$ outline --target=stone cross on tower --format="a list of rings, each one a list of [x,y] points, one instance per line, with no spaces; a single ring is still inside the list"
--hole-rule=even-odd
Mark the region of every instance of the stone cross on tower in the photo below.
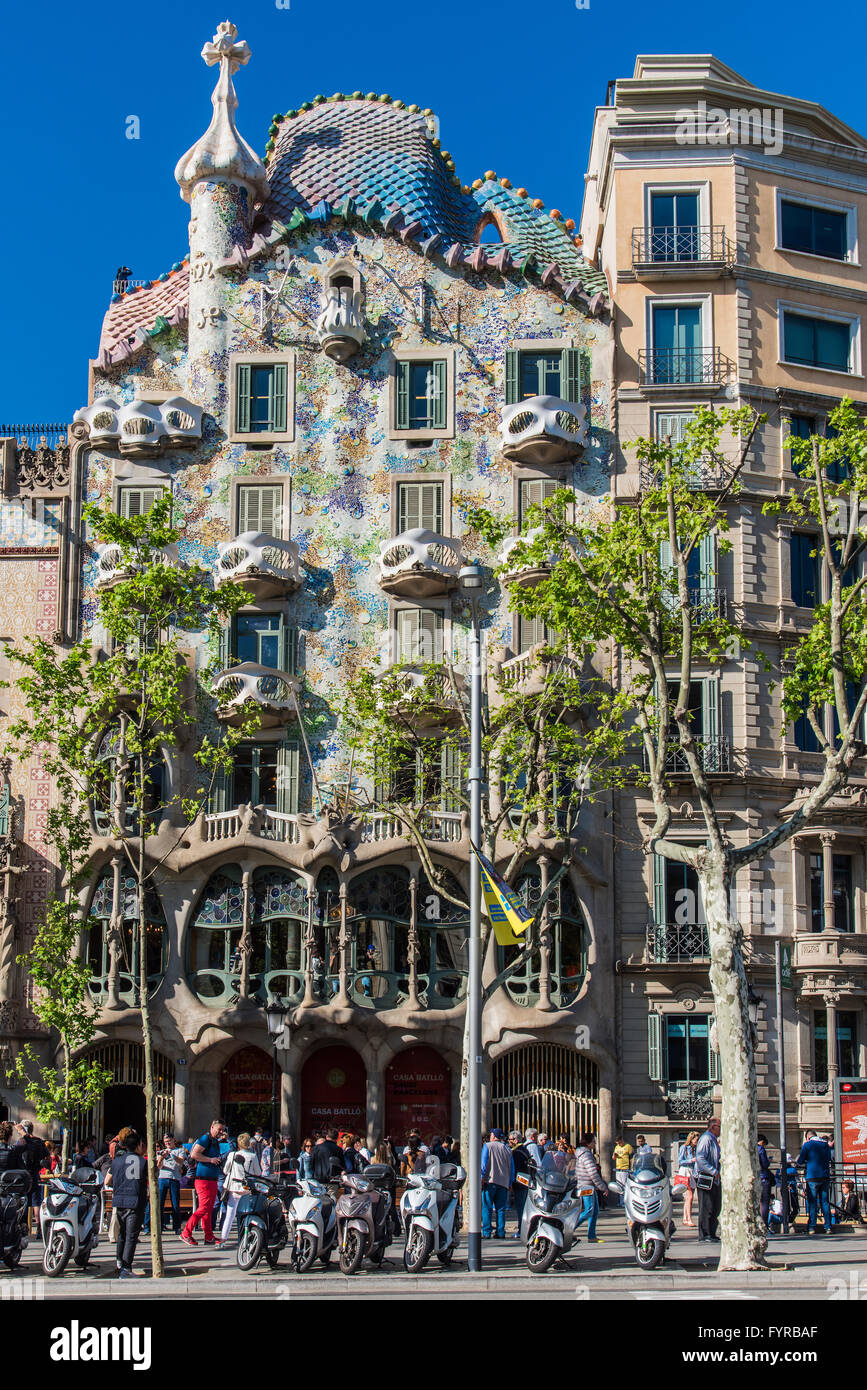
[[[183,199],[190,204],[190,284],[188,386],[190,397],[219,418],[224,409],[226,372],[232,344],[231,322],[225,306],[226,285],[223,270],[229,264],[237,264],[238,252],[249,246],[255,209],[268,197],[269,187],[263,162],[236,129],[235,114],[238,104],[231,76],[251,59],[247,42],[237,42],[237,28],[227,21],[220,24],[213,39],[204,46],[201,56],[209,66],[219,64],[219,77],[212,97],[213,115],[207,131],[178,162],[174,173]]]

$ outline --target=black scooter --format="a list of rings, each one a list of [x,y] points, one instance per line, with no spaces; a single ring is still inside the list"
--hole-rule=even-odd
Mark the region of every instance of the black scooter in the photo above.
[[[297,1193],[296,1185],[284,1178],[271,1179],[267,1177],[247,1175],[246,1190],[238,1206],[237,1217],[239,1232],[236,1260],[240,1269],[251,1274],[263,1256],[272,1270],[278,1265],[280,1251],[288,1244],[289,1234],[284,1209],[284,1201],[288,1204]]]
[[[8,1169],[0,1173],[0,1255],[9,1270],[16,1268],[28,1243],[27,1226],[28,1199],[32,1186],[32,1177],[26,1170]]]

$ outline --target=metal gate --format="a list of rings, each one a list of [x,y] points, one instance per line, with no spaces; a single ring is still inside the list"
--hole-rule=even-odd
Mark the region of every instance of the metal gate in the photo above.
[[[87,1060],[95,1062],[112,1073],[113,1085],[130,1085],[144,1090],[145,1076],[144,1048],[139,1044],[123,1041],[105,1044],[87,1054]],[[174,1109],[175,1064],[163,1054],[154,1051],[153,1058],[155,1114],[155,1126],[158,1136],[171,1131]],[[74,1140],[92,1134],[102,1141],[104,1134],[104,1104],[101,1098],[90,1110],[81,1114],[71,1127]]]
[[[492,1106],[495,1126],[506,1131],[533,1128],[555,1137],[563,1133],[574,1142],[586,1131],[598,1132],[598,1067],[593,1061],[575,1050],[558,1044],[538,1043],[523,1046],[500,1056],[494,1062],[492,1084]]]

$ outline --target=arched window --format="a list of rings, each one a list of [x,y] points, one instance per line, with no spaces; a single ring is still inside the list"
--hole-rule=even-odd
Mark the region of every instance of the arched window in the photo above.
[[[109,867],[101,875],[91,900],[86,948],[87,963],[91,973],[87,988],[95,1002],[102,1003],[108,996],[111,964],[110,931],[113,912],[114,872]],[[120,880],[121,915],[120,956],[118,971],[118,991],[121,1001],[134,1007],[139,1001],[141,959],[139,947],[138,887],[135,878],[128,874],[122,874]],[[151,889],[145,892],[145,934],[146,966],[149,995],[153,993],[160,983],[165,969],[167,949],[165,916],[158,893]]]
[[[280,995],[292,1002],[298,1002],[304,995],[305,981],[304,940],[307,921],[307,893],[305,883],[295,875],[283,870],[258,869],[253,876],[251,903],[251,932],[250,993],[265,1003],[270,997]]]
[[[99,834],[109,835],[117,822],[118,806],[117,765],[120,752],[120,727],[112,724],[104,733],[97,751],[97,770],[94,777],[92,809],[94,825]],[[149,768],[145,787],[144,810],[149,834],[156,829],[157,814],[164,801],[166,768],[160,757]],[[122,829],[127,833],[136,834],[138,818],[136,807],[127,803]],[[132,768],[125,779],[125,800],[131,801]]]
[[[487,213],[477,229],[476,236],[476,242],[480,245],[501,245],[507,240],[499,224],[492,213]]]
[[[466,990],[469,913],[459,902],[467,900],[467,894],[452,874],[445,869],[442,873],[442,886],[451,897],[446,897],[440,888],[432,886],[423,873],[419,881],[417,902],[419,935],[422,955],[419,969],[426,981],[425,995],[428,1008],[448,1007],[464,996]],[[458,902],[450,901],[453,896]]]
[[[557,1007],[568,1007],[580,992],[586,971],[587,935],[582,912],[568,877],[562,879],[549,900],[550,951],[548,964],[550,1000]],[[513,1000],[521,1005],[532,1006],[538,1002],[541,967],[541,951],[537,948],[505,982],[505,988]],[[542,897],[541,871],[537,865],[531,865],[522,873],[515,886],[515,891],[530,911],[535,912]],[[523,946],[498,947],[499,969],[503,969],[521,953]]]
[[[355,1002],[372,1007],[393,1007],[406,999],[409,987],[409,938],[411,923],[411,898],[409,873],[402,868],[387,867],[366,872],[351,881],[347,891],[347,920],[351,943],[349,992]]]
[[[243,891],[241,870],[232,865],[211,876],[204,890],[189,933],[188,956],[188,979],[191,989],[205,1003],[215,1007],[237,1001],[240,982],[240,941],[243,924]]]

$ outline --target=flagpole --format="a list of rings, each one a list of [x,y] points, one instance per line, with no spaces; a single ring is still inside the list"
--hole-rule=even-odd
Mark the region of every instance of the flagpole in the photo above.
[[[468,947],[467,1011],[468,1015],[468,1054],[467,1058],[468,1116],[467,1186],[468,1206],[468,1272],[479,1272],[482,1266],[481,1213],[481,1143],[482,1121],[481,1111],[482,1047],[481,1012],[481,900],[480,867],[477,855],[470,853],[470,929]],[[472,631],[470,654],[471,694],[470,707],[470,753],[468,777],[470,804],[470,835],[473,845],[481,849],[482,746],[481,729],[482,674],[481,663],[481,639],[477,595],[483,584],[482,568],[476,564],[462,567],[459,577],[461,586],[471,599]]]

